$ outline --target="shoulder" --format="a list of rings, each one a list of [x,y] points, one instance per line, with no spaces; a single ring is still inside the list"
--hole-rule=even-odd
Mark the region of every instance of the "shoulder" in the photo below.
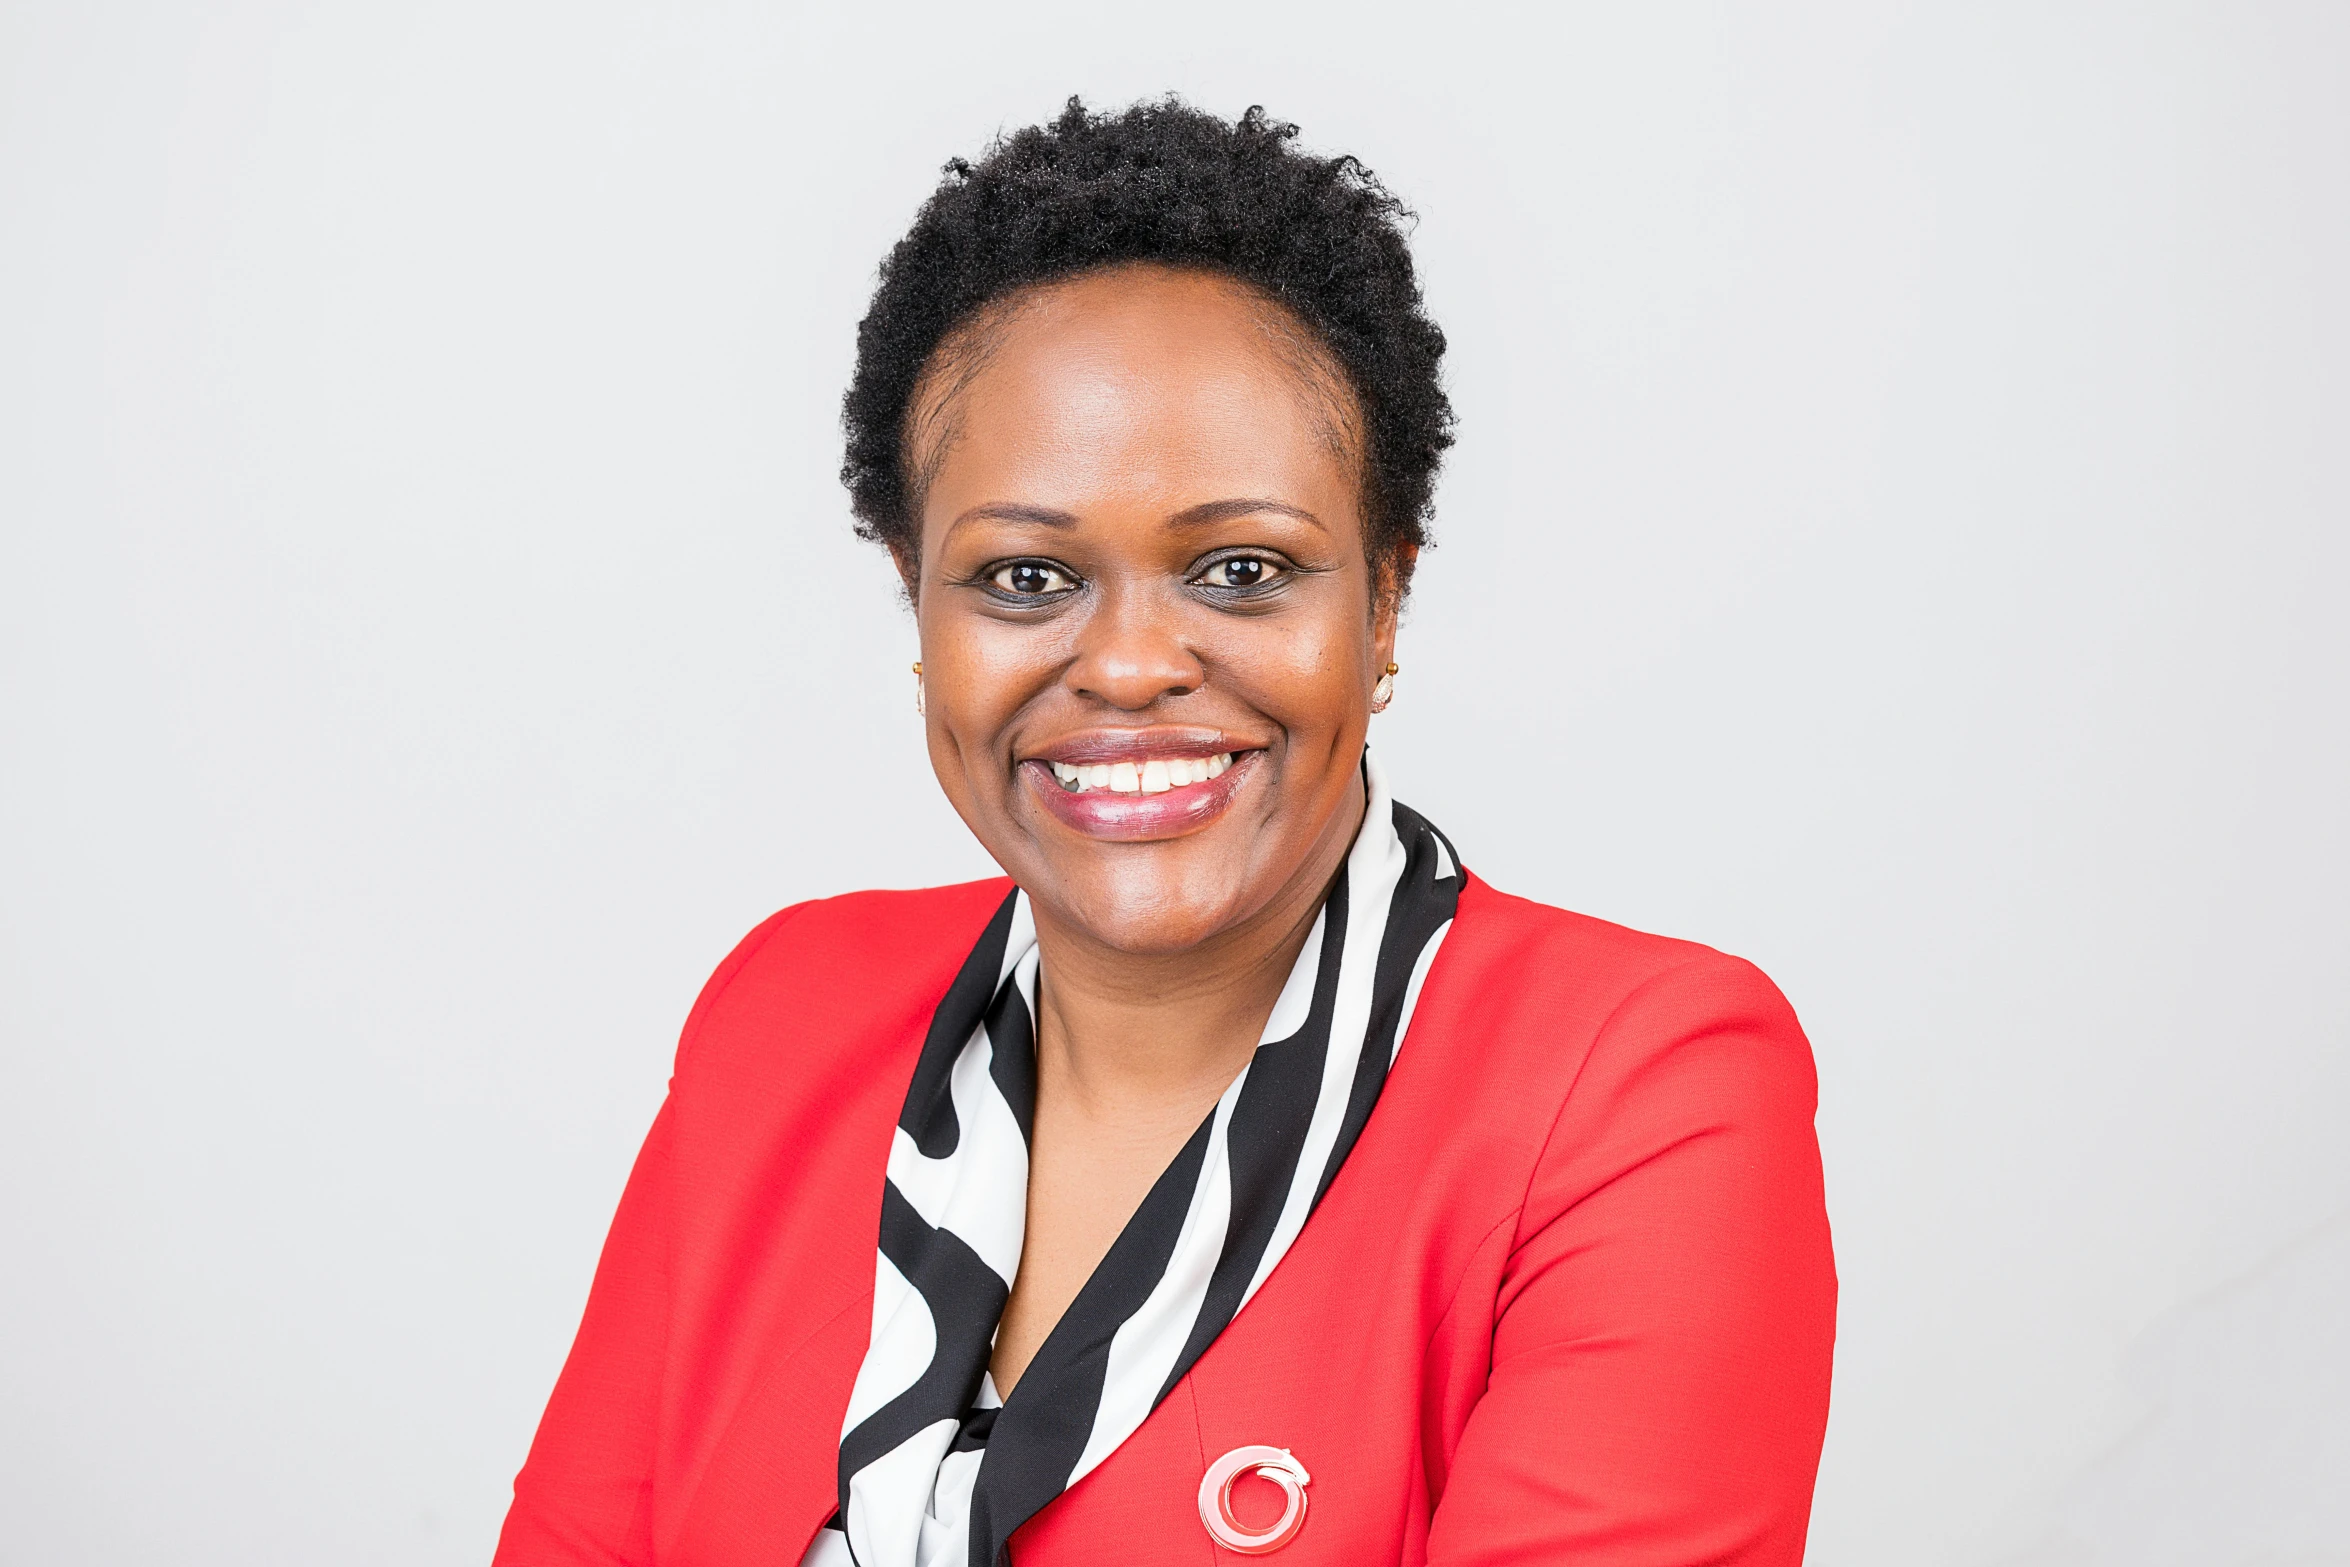
[[[1793,1021],[1792,1012],[1772,981],[1755,964],[1696,942],[1656,935],[1502,892],[1469,875],[1445,955],[1487,985],[1517,996],[1528,1010],[1549,1014],[1562,1028],[1596,1033],[1628,1009],[1642,1015],[1658,1007],[1751,1009],[1757,1006]]]
[[[1697,1121],[1730,1116],[1799,1114],[1807,1125],[1817,1096],[1811,1052],[1792,1007],[1771,979],[1753,963],[1699,943],[1659,936],[1500,892],[1471,876],[1423,1001],[1458,1030],[1458,1069],[1498,1075],[1522,1095],[1526,1111],[1555,1125],[1640,1106],[1640,1115]]]
[[[1512,1167],[1525,1174],[1519,1232],[1524,1236],[1633,1171],[1653,1166],[1660,1174],[1623,1191],[1627,1212],[1684,1223],[1698,1210],[1811,1223],[1819,1208],[1819,1162],[1813,1125],[1818,1089],[1810,1046],[1787,998],[1757,965],[1698,943],[1661,937],[1503,894],[1471,880],[1440,962],[1462,960],[1449,975],[1430,974],[1430,1001],[1442,976],[1455,1073],[1480,1085],[1495,1077],[1507,1086],[1492,1102],[1494,1117],[1516,1116]]]
[[[1004,877],[934,888],[862,891],[794,904],[768,917],[741,940],[712,973],[693,1006],[680,1041],[680,1064],[706,1047],[705,1043],[790,1020],[802,1034],[809,1023],[884,1022],[908,1010],[928,1014],[1012,886]]]

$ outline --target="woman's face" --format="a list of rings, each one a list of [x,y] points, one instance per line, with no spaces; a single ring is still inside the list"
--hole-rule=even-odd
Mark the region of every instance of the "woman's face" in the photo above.
[[[1039,290],[1002,309],[943,366],[916,407],[911,458],[929,477],[921,495],[921,560],[909,566],[920,631],[930,754],[943,787],[968,826],[1050,919],[1127,953],[1172,953],[1310,907],[1360,825],[1359,765],[1373,685],[1391,654],[1395,611],[1366,554],[1359,485],[1358,422],[1350,392],[1274,305],[1219,277],[1130,265]]]

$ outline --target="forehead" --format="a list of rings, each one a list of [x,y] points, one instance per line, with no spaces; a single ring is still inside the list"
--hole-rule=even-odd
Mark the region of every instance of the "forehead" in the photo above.
[[[1331,518],[1357,511],[1355,409],[1342,375],[1299,323],[1273,301],[1223,277],[1154,267],[1123,267],[1029,292],[995,309],[943,349],[909,425],[909,456],[918,475],[925,519],[991,501],[1047,505],[1076,513],[1121,505],[1168,509],[1244,495],[1283,500]]]

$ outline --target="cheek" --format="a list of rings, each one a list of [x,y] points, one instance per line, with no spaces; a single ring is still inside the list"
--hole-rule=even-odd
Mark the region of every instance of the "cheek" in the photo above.
[[[984,770],[981,763],[1001,749],[1005,728],[1051,681],[1064,658],[1057,639],[1036,627],[1002,624],[977,617],[942,615],[921,617],[921,632],[934,754],[963,756],[974,775]]]
[[[1268,621],[1251,628],[1248,637],[1231,640],[1225,667],[1255,705],[1296,733],[1338,731],[1367,709],[1355,691],[1370,643],[1369,630],[1345,617],[1335,616],[1303,622]]]

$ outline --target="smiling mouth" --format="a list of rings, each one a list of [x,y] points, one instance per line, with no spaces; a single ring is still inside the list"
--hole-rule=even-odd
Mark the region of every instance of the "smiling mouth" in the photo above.
[[[1154,758],[1139,763],[1128,761],[1089,764],[1052,761],[1047,764],[1062,790],[1073,795],[1098,791],[1127,796],[1156,795],[1210,781],[1225,772],[1234,762],[1231,751],[1198,756]]]

